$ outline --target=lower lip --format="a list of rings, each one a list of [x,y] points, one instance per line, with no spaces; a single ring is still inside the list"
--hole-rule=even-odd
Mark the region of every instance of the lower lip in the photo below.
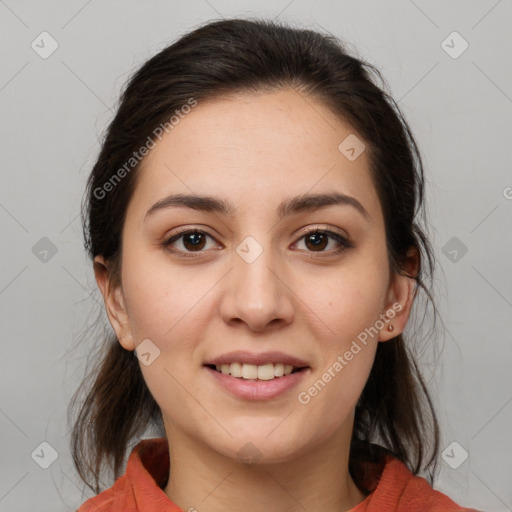
[[[240,398],[250,400],[268,400],[276,397],[297,386],[310,371],[309,368],[290,374],[267,381],[254,379],[245,379],[233,377],[230,375],[224,374],[205,366],[205,368],[219,384],[232,394]]]

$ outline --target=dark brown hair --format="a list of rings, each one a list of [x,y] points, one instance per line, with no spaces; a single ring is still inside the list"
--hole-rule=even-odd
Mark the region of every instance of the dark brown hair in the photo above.
[[[419,150],[409,127],[396,103],[385,89],[385,82],[377,69],[362,59],[350,55],[344,43],[334,36],[260,19],[231,19],[210,22],[190,32],[145,62],[126,84],[115,116],[108,128],[97,160],[89,177],[82,212],[85,246],[90,258],[101,255],[107,260],[113,284],[119,283],[122,232],[127,206],[135,190],[139,164],[128,170],[125,163],[155,134],[155,130],[192,99],[198,102],[237,92],[268,92],[289,88],[322,102],[351,127],[364,142],[369,156],[371,175],[383,209],[390,272],[407,275],[404,257],[411,246],[419,252],[419,272],[413,277],[437,313],[431,292],[434,264],[433,252],[420,220],[424,219],[424,172]],[[379,343],[371,372],[356,407],[349,468],[356,485],[366,494],[371,491],[365,487],[364,461],[378,461],[383,453],[390,453],[406,464],[414,474],[437,463],[439,444],[438,422],[426,387],[410,348],[401,334],[388,342]],[[93,491],[100,493],[100,475],[107,462],[116,478],[124,462],[130,442],[152,425],[162,430],[161,411],[147,388],[134,353],[123,349],[115,335],[109,334],[96,358],[96,363],[70,403],[70,411],[79,405],[72,432],[71,445],[74,462],[80,476]],[[432,455],[427,464],[427,445]]]

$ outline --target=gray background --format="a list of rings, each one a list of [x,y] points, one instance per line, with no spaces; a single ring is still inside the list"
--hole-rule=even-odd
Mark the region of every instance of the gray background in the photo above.
[[[1,446],[0,505],[1,511],[72,511],[93,494],[80,484],[71,464],[66,406],[84,371],[85,358],[96,341],[94,334],[73,351],[79,335],[94,320],[101,298],[82,246],[79,208],[85,181],[99,149],[99,138],[113,114],[121,85],[144,60],[200,23],[221,17],[265,15],[312,28],[323,28],[353,44],[358,54],[380,68],[412,128],[425,159],[433,240],[440,267],[435,289],[443,323],[437,365],[427,355],[422,365],[437,407],[446,452],[435,487],[461,504],[489,511],[512,510],[512,387],[511,356],[512,300],[511,243],[512,183],[512,79],[511,0],[459,1],[266,1],[191,0],[187,2],[88,1],[48,2],[0,0],[1,68],[0,72],[1,148],[0,222],[2,231],[0,294],[2,351],[0,412]],[[40,42],[44,30],[58,42],[58,49],[44,60],[31,46],[32,41],[49,51],[51,41]],[[47,441],[59,455],[47,470],[40,467],[53,453],[42,442]],[[455,31],[470,45],[456,58],[464,44]]]

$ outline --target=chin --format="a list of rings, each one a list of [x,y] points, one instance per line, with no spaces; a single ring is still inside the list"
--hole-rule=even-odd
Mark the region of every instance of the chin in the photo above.
[[[278,422],[272,421],[273,426],[269,429],[263,429],[255,431],[254,427],[242,430],[238,430],[236,435],[232,437],[227,436],[223,436],[223,442],[219,443],[218,437],[209,444],[216,451],[221,454],[245,464],[279,463],[293,460],[300,452],[304,451],[304,447],[300,444],[304,442],[304,437],[299,437],[295,439],[283,428],[280,436],[277,432],[279,428],[272,432]]]
[[[273,444],[270,447],[268,440],[264,446],[261,442],[248,440],[237,450],[232,452],[230,456],[235,460],[246,465],[260,464],[271,464],[284,463],[293,460],[298,456],[297,447],[284,448]]]

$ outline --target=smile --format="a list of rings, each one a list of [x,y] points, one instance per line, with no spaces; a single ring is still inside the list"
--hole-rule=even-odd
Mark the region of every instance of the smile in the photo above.
[[[247,400],[268,400],[276,397],[297,386],[310,371],[310,367],[295,367],[278,363],[274,364],[255,365],[251,364],[232,363],[219,365],[206,364],[202,367],[213,377],[215,383],[232,395]],[[230,374],[232,370],[235,375]]]
[[[262,365],[235,362],[230,364],[212,365],[205,365],[210,368],[215,369],[217,372],[237,378],[249,380],[255,379],[268,381],[299,371],[306,367],[295,367],[292,365],[287,365],[280,363],[270,363]]]

